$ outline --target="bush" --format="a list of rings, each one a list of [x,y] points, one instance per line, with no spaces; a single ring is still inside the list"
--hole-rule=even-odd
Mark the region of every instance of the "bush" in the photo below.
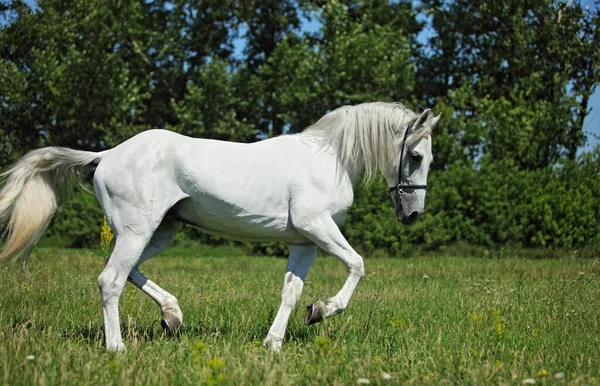
[[[63,246],[77,248],[100,248],[100,233],[103,222],[104,216],[103,212],[95,196],[82,189],[78,188],[68,199],[64,200],[58,213],[53,219],[45,236],[62,240]],[[92,193],[94,188],[88,187]]]
[[[357,189],[355,204],[349,214],[344,230],[351,244],[367,255],[385,248],[392,256],[405,255],[416,247],[431,249],[455,243],[466,243],[488,247],[499,246],[568,248],[583,247],[600,244],[600,224],[596,221],[600,213],[600,182],[598,152],[584,155],[578,162],[566,162],[560,165],[531,171],[521,170],[511,162],[482,163],[478,168],[463,167],[459,164],[452,165],[448,170],[431,173],[426,201],[425,213],[421,219],[411,226],[405,227],[396,221],[391,200],[383,198],[386,186],[382,183],[363,190]]]

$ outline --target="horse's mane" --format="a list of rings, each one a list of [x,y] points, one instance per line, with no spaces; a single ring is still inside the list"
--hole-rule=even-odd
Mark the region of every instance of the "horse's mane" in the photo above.
[[[397,136],[403,134],[409,123],[419,116],[399,103],[374,102],[351,106],[343,106],[325,115],[314,124],[306,128],[301,135],[308,137],[316,138],[336,150],[340,158],[343,167],[352,176],[357,176],[363,169],[365,173],[365,184],[371,182],[376,175],[377,169],[388,169],[395,161],[399,151],[394,143]],[[431,132],[426,130],[420,130],[407,141],[407,146]]]

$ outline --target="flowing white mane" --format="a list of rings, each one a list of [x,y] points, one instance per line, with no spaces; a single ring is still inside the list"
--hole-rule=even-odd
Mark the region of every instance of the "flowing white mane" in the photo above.
[[[314,124],[305,129],[301,135],[315,137],[334,148],[338,153],[343,167],[350,175],[355,176],[365,170],[365,183],[371,182],[374,178],[378,169],[389,168],[395,161],[399,151],[396,147],[396,137],[404,134],[404,129],[419,116],[399,103],[374,102],[361,104],[356,106],[343,106],[327,114]],[[432,130],[420,130],[407,139],[407,147],[424,136],[429,135]]]

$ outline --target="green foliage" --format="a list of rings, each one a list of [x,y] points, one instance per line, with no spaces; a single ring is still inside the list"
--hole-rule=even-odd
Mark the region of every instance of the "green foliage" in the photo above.
[[[78,189],[75,193],[64,202],[60,210],[53,220],[47,232],[47,236],[62,240],[63,246],[78,248],[100,248],[102,227],[104,220],[104,215],[95,196],[85,191]],[[93,192],[93,186],[88,188]]]
[[[216,59],[199,69],[198,82],[187,84],[187,93],[184,99],[178,102],[173,101],[173,108],[178,124],[167,127],[174,131],[197,137],[245,142],[251,141],[255,134],[255,128],[248,123],[238,120],[236,114],[236,108],[241,102],[240,98],[236,95],[234,86],[231,80],[231,74],[227,71],[228,63],[219,61]]]
[[[487,162],[476,168],[464,167],[458,163],[452,165],[445,171],[431,173],[426,200],[426,209],[423,218],[407,228],[396,221],[391,200],[384,198],[385,184],[375,185],[363,190],[357,190],[355,204],[350,212],[344,230],[351,244],[363,250],[366,256],[379,251],[393,256],[406,254],[417,246],[428,249],[434,249],[444,245],[463,242],[490,247],[496,245],[512,245],[527,247],[574,248],[600,244],[600,226],[597,221],[600,205],[596,198],[600,193],[600,152],[584,155],[578,162],[566,161],[561,165],[531,171],[521,169],[513,162]]]
[[[414,84],[414,66],[411,60],[411,50],[408,37],[404,32],[415,15],[403,8],[380,4],[380,8],[363,5],[357,17],[350,6],[338,1],[326,1],[318,15],[322,26],[318,35],[312,39],[303,39],[293,34],[286,36],[273,52],[266,66],[260,68],[260,75],[266,79],[266,86],[277,100],[280,112],[278,116],[290,125],[289,131],[297,132],[315,121],[328,111],[346,104],[354,104],[371,101],[411,101]],[[387,10],[387,20],[378,22],[382,6]]]
[[[425,100],[437,103],[441,99],[454,99],[452,94],[456,89],[470,94],[466,104],[447,103],[455,108],[454,121],[479,120],[479,128],[486,128],[494,133],[493,137],[481,136],[477,143],[495,158],[509,158],[515,155],[511,150],[515,140],[528,143],[528,149],[520,148],[530,153],[519,159],[527,168],[551,166],[565,155],[575,161],[578,148],[584,143],[583,124],[584,118],[589,112],[588,101],[600,79],[600,67],[596,59],[600,52],[600,8],[597,3],[585,10],[580,2],[541,1],[525,2],[514,0],[499,2],[426,0],[421,3],[422,11],[431,18],[434,35],[420,53],[417,78],[417,93]],[[526,126],[510,125],[517,122],[506,122],[502,115],[512,110],[514,114],[526,113]],[[485,107],[491,102],[505,104],[499,111]],[[501,127],[487,126],[499,113]]]
[[[2,99],[0,106],[0,130],[12,139],[16,154],[10,152],[4,155],[3,160],[11,160],[22,151],[42,145],[58,145],[89,149],[101,149],[107,145],[114,145],[147,127],[143,125],[134,125],[136,118],[145,108],[145,103],[148,96],[143,89],[148,79],[135,75],[131,69],[131,64],[123,53],[128,25],[136,25],[140,10],[135,2],[122,2],[114,7],[102,1],[78,1],[67,4],[56,0],[43,0],[36,3],[38,7],[34,12],[18,0],[12,4],[13,13],[5,12],[15,17],[0,30],[0,44],[3,56],[1,71]]]
[[[383,185],[360,189],[344,230],[353,244],[372,255],[404,255],[416,246],[431,249],[462,241],[486,246],[505,244],[567,248],[597,243],[598,193],[598,152],[577,156],[586,140],[582,126],[591,96],[600,80],[600,2],[587,8],[578,2],[552,0],[488,2],[460,0],[389,1],[373,0],[198,1],[172,0],[106,2],[98,0],[39,0],[33,3],[16,0],[0,6],[0,168],[4,168],[31,149],[48,145],[65,146],[96,151],[115,146],[138,132],[157,127],[199,137],[248,142],[277,135],[298,132],[338,106],[377,100],[402,102],[411,107],[430,106],[443,115],[433,136],[434,168],[424,217],[411,228],[396,223]],[[61,237],[71,246],[95,245],[102,216],[92,198],[78,194],[54,222],[48,234]],[[182,245],[197,241],[220,244],[224,241],[187,228],[176,240]],[[251,248],[258,253],[286,255],[284,246],[264,242]],[[432,30],[427,43],[418,38],[427,26]],[[304,29],[307,21],[313,21],[311,33]]]

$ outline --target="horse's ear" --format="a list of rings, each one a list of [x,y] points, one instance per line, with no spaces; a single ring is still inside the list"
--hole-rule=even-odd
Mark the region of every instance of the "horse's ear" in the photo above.
[[[432,119],[431,125],[432,129],[435,128],[435,127],[440,119],[442,114],[440,112],[440,114]]]
[[[434,117],[432,112],[431,109],[425,109],[412,123],[410,129],[411,132],[415,132],[427,121],[433,118]]]

